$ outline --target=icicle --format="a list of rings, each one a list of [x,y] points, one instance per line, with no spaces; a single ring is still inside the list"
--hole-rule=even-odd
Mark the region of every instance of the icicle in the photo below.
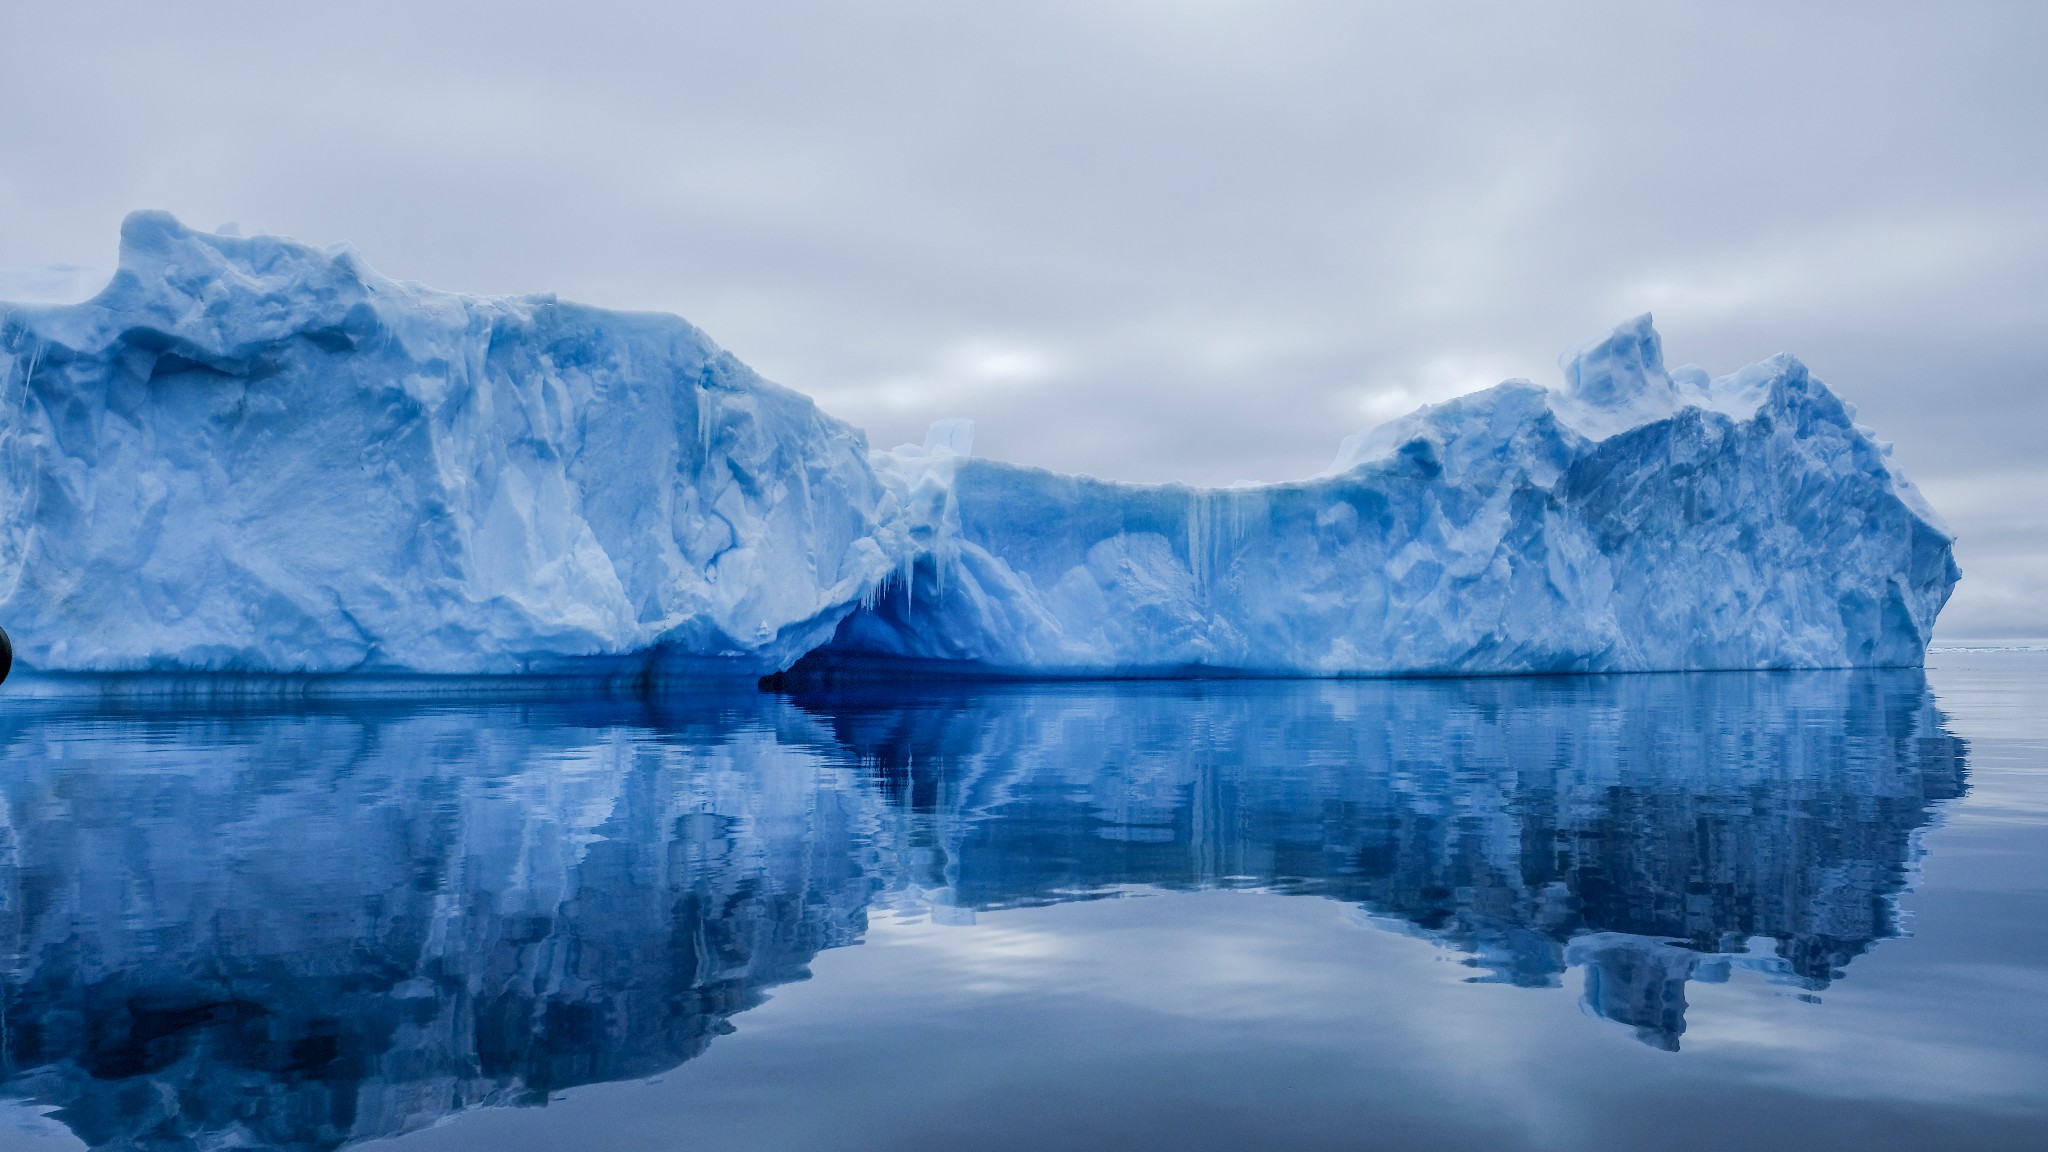
[[[43,349],[43,343],[37,338],[27,369],[23,378],[23,387],[25,392],[32,381],[34,375],[38,368]]]
[[[708,399],[705,389],[701,386],[693,391],[696,407],[699,448],[698,467],[701,472],[709,467],[711,446],[710,416]]]
[[[935,564],[934,594],[935,602],[943,599],[947,567],[955,557],[954,529],[958,522],[959,515],[953,486],[949,483],[945,493],[944,502],[932,548]]]

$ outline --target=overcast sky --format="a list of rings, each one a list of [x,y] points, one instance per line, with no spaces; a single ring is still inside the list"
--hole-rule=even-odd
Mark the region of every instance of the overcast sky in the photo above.
[[[1654,311],[1670,358],[1720,371],[1792,351],[1860,408],[1959,531],[1965,578],[1941,625],[1946,638],[2048,635],[2048,3],[1387,4],[1212,0],[877,3],[43,3],[0,1],[0,266],[112,265],[120,217],[138,206],[325,243],[350,240],[385,274],[475,293],[548,291],[601,305],[680,312],[755,367],[868,429],[877,446],[919,438],[932,418],[974,417],[980,454],[1117,478],[1225,483],[1300,477],[1326,466],[1343,434],[1413,407],[1517,375],[1555,384],[1557,353],[1637,312]]]

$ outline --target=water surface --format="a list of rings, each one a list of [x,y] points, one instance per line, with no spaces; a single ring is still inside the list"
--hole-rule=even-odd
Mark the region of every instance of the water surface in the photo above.
[[[188,706],[9,700],[0,706],[0,973],[4,979],[4,1147],[519,1149],[2048,1147],[2048,652],[1953,652],[1919,672],[1733,674],[1406,682],[1122,684],[806,691],[639,701]]]

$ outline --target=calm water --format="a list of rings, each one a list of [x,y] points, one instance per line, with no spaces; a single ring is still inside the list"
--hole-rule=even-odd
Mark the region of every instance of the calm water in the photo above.
[[[1210,683],[759,695],[669,703],[350,705],[200,710],[0,701],[0,973],[5,982],[0,1148],[376,1147],[393,1149],[2048,1148],[2048,652],[1945,652],[1920,673],[1760,674],[1388,683]]]

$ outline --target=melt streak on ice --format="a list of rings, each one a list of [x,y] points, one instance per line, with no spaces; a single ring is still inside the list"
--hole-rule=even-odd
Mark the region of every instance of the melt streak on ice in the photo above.
[[[942,421],[925,444],[869,453],[863,433],[755,374],[678,317],[611,312],[538,297],[469,298],[381,278],[348,249],[194,232],[161,213],[136,213],[123,226],[120,268],[102,293],[79,305],[0,305],[0,611],[26,671],[750,676],[807,667],[1027,675],[1384,675],[1918,665],[1957,574],[1949,532],[1845,403],[1787,355],[1721,377],[1666,367],[1647,315],[1568,357],[1561,391],[1514,380],[1348,438],[1327,473],[1301,482],[1220,489],[1104,482],[972,457],[972,425]]]

